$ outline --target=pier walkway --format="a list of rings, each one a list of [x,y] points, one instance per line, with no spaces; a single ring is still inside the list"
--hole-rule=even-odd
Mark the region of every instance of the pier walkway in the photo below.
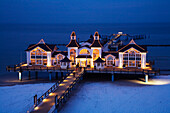
[[[35,107],[33,111],[30,112],[33,113],[48,113],[50,110],[55,104],[55,98],[57,94],[58,97],[58,104],[60,103],[59,100],[63,101],[60,99],[65,97],[64,96],[63,94],[67,92],[68,90],[68,88],[73,87],[72,85],[76,84],[77,81],[78,83],[80,78],[84,72],[84,69],[83,69],[79,72],[75,73],[75,76],[72,72],[62,83],[60,83],[58,87],[54,92],[50,93],[48,97],[44,99],[43,100],[37,107]]]

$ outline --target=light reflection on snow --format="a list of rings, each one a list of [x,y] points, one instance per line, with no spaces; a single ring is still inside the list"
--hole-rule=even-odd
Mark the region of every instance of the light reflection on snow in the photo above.
[[[170,84],[170,79],[166,79],[162,77],[155,77],[157,78],[149,79],[148,82],[137,80],[132,80],[131,82],[140,84],[149,85],[165,85]]]

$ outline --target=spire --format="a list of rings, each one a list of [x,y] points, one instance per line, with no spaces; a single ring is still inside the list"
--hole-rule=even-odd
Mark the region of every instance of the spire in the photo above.
[[[133,39],[128,43],[131,44],[136,44]]]
[[[79,45],[76,40],[76,35],[74,31],[73,30],[70,36],[71,38],[70,43],[65,47],[79,47]]]
[[[38,43],[39,44],[45,44],[45,42],[42,38]]]
[[[76,40],[76,36],[75,31],[72,31],[70,38],[71,36],[71,40]]]
[[[99,39],[99,33],[96,31],[94,34],[94,38],[93,42],[90,47],[102,47],[102,46]]]
[[[99,40],[99,33],[96,31],[94,34],[94,40]]]

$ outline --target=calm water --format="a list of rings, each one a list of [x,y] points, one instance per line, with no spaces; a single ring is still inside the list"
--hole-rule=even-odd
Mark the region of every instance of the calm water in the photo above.
[[[42,38],[44,39],[46,43],[51,43],[55,44],[62,43],[68,44],[70,39],[69,37],[72,30],[76,31],[77,38],[81,40],[85,40],[89,38],[90,34],[94,34],[94,33],[97,29],[101,35],[107,35],[121,31],[124,33],[131,34],[131,35],[136,34],[143,34],[150,35],[150,39],[140,40],[136,40],[137,44],[169,44],[170,46],[170,23],[159,23],[155,24],[151,23],[149,24],[11,24],[13,25],[9,24],[0,25],[0,49],[1,53],[0,58],[0,73],[4,73],[6,65],[16,64],[20,62],[26,61],[25,55],[25,51],[24,51],[28,46],[29,44],[36,43]],[[148,50],[148,59],[155,60],[155,67],[157,68],[166,69],[170,69],[170,47],[149,47]],[[64,50],[67,48],[63,47],[58,47],[62,50]]]

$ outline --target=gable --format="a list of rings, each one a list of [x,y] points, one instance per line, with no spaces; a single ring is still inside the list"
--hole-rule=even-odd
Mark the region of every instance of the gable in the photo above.
[[[130,49],[131,48],[133,48],[140,52],[147,52],[147,51],[146,47],[137,45],[138,44],[129,44],[122,47],[119,47],[118,53],[119,52],[124,52]]]

